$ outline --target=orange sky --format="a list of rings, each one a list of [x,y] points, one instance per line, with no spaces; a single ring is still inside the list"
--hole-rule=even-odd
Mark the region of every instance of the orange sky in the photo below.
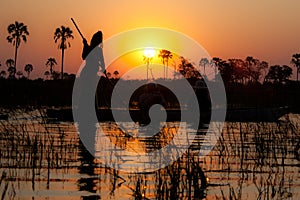
[[[71,48],[66,51],[65,64],[65,71],[75,73],[81,64],[81,54],[82,42],[70,20],[71,16],[76,20],[84,35],[89,40],[94,32],[101,28],[106,39],[117,33],[139,27],[162,27],[172,29],[183,33],[193,38],[206,49],[211,56],[217,56],[221,58],[244,58],[249,55],[265,60],[271,64],[288,64],[293,53],[300,52],[300,28],[299,24],[300,14],[300,1],[290,0],[276,0],[262,1],[256,0],[248,1],[232,0],[228,1],[220,0],[203,1],[199,0],[190,0],[186,1],[178,0],[154,0],[150,1],[132,0],[92,0],[85,4],[78,0],[48,1],[41,1],[33,0],[19,1],[15,0],[7,1],[2,0],[0,11],[0,52],[1,70],[6,69],[5,64],[6,59],[14,57],[14,48],[6,42],[7,26],[15,21],[24,22],[28,27],[30,35],[26,44],[22,43],[19,50],[18,69],[23,69],[26,63],[31,63],[34,67],[33,76],[41,76],[46,69],[45,64],[48,57],[55,57],[59,64],[61,57],[53,38],[54,28],[64,25],[73,29],[75,38],[71,43]],[[58,65],[55,70],[60,70]]]

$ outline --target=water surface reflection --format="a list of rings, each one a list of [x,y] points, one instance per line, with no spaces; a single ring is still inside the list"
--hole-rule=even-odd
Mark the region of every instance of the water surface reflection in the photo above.
[[[198,158],[199,145],[204,145],[203,134],[207,130],[197,130],[197,135],[190,149],[178,160],[171,165],[155,171],[146,173],[125,173],[105,166],[93,158],[80,142],[75,125],[71,123],[51,123],[39,110],[28,114],[21,111],[16,111],[9,121],[0,121],[0,196],[4,199],[299,199],[300,181],[299,183],[300,150],[299,123],[300,119],[299,115],[289,115],[290,119],[275,123],[226,123],[218,143],[210,154],[202,159]],[[137,142],[134,131],[123,135],[111,121],[103,124],[107,135],[113,143],[126,150],[151,151],[163,147],[170,141],[177,129],[176,123],[171,122],[164,128],[163,133],[153,136],[159,138],[159,141],[140,138]]]

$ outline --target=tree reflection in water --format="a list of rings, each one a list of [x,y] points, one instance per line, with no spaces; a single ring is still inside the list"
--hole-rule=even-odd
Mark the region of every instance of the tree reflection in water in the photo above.
[[[265,199],[299,199],[299,149],[300,144],[299,115],[290,114],[278,122],[226,122],[217,144],[208,156],[200,159],[197,152],[202,144],[206,146],[202,139],[205,131],[199,130],[194,143],[186,154],[169,166],[150,173],[130,174],[101,166],[85,149],[79,142],[77,131],[73,123],[54,123],[46,117],[36,118],[42,113],[34,111],[28,114],[22,109],[10,111],[12,117],[6,121],[0,121],[0,159],[1,163],[0,176],[0,196],[4,199],[80,199],[161,199]],[[154,150],[165,146],[170,138],[163,134],[154,135],[158,140],[166,139],[157,143],[153,141],[139,141],[139,147],[143,145],[149,150]],[[125,141],[110,122],[105,122],[107,133],[112,139],[112,143],[125,148],[119,141]],[[169,133],[176,132],[176,127],[170,125],[168,129]],[[132,145],[133,137],[128,139],[127,143]],[[206,177],[210,177],[210,182],[206,183]],[[153,148],[149,148],[152,144]]]
[[[125,199],[162,199],[180,199],[184,198],[189,199],[203,199],[205,196],[205,189],[207,185],[206,178],[201,168],[197,151],[191,149],[175,162],[171,165],[153,172],[141,173],[127,173],[106,167],[101,166],[85,148],[82,144],[80,144],[79,159],[81,163],[79,169],[80,174],[85,174],[89,176],[88,178],[82,178],[78,180],[79,191],[87,191],[95,195],[85,196],[81,198],[86,199],[99,199],[101,193],[101,198],[105,198],[102,192],[106,190],[111,199],[120,199],[116,196],[120,195]],[[171,123],[173,125],[162,128],[162,133],[152,137],[160,141],[153,142],[153,139],[149,141],[143,139],[138,142],[147,148],[152,144],[152,150],[163,146],[172,138],[178,127]],[[129,137],[116,128],[117,125],[109,122],[105,128],[106,134],[115,145],[122,147],[126,149],[126,145],[131,145],[130,141],[134,139]],[[101,186],[104,182],[109,183],[102,187]]]

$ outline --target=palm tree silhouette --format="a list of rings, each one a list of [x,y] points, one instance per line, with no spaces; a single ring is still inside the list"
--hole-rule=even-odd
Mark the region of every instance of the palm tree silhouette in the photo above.
[[[10,79],[15,79],[16,69],[16,68],[12,66],[8,68],[9,76]]]
[[[5,76],[2,75],[3,72],[7,73],[3,70],[0,72],[0,78],[4,78]],[[2,65],[0,61],[0,63],[0,68]],[[5,73],[5,75],[6,75],[6,74]]]
[[[151,58],[144,55],[143,57],[143,61],[147,64],[147,71],[146,76],[148,82],[149,79],[149,65],[152,60],[152,56]]]
[[[171,60],[173,56],[170,51],[163,49],[161,50],[160,51],[158,57],[161,57],[162,61],[162,63],[164,66],[164,79],[168,78],[167,77],[168,67],[168,61],[170,58]]]
[[[33,71],[33,68],[32,64],[26,64],[24,68],[24,71],[27,72],[27,77],[29,80],[29,76],[32,71]]]
[[[44,76],[45,74],[46,78],[47,80],[50,74],[50,72],[49,71],[45,71]]]
[[[17,57],[18,49],[20,45],[22,40],[25,42],[27,41],[27,37],[25,37],[29,35],[29,33],[27,27],[24,23],[20,23],[16,21],[15,22],[14,24],[10,24],[7,29],[9,34],[10,35],[6,38],[8,42],[13,44],[14,47],[15,45],[15,60],[14,58],[15,64],[15,68],[17,65]]]
[[[70,38],[72,39],[74,38],[72,34],[73,32],[69,27],[61,26],[61,27],[56,29],[54,33],[54,37],[55,43],[59,42],[58,48],[61,49],[62,53],[61,64],[61,79],[63,79],[63,74],[64,74],[63,70],[64,66],[64,50],[71,46],[69,41],[68,43],[68,39]]]
[[[50,68],[50,74],[52,77],[53,72],[53,68],[56,64],[57,66],[57,63],[55,59],[55,58],[50,57],[50,59],[49,57],[45,65],[47,66],[45,67],[49,66]]]
[[[17,74],[19,80],[21,77],[22,75],[23,77],[23,73],[21,71],[17,71],[16,76]]]
[[[292,68],[286,65],[281,66],[279,65],[275,65],[270,67],[267,75],[266,76],[266,80],[268,81],[273,80],[273,83],[278,83],[282,84],[282,83],[287,81],[288,79],[292,74]]]
[[[265,61],[261,61],[263,62],[260,62],[259,66],[259,70],[262,71],[263,71],[264,75],[265,76],[266,76],[268,67],[269,67],[269,63]],[[261,75],[263,75],[262,72]]]
[[[113,72],[115,78],[118,78],[119,72],[117,70]]]
[[[52,76],[53,80],[58,80],[60,76],[60,73],[56,71],[53,71],[53,72]]]
[[[106,75],[109,80],[111,77],[111,73],[109,72],[107,72]]]
[[[8,74],[9,72],[8,78],[12,79],[16,78],[15,77],[16,72],[15,63],[13,59],[7,59],[6,61],[6,65],[8,68]]]
[[[0,77],[3,78],[7,77],[6,76],[6,71],[4,70],[3,69],[0,73]]]
[[[210,62],[211,66],[214,68],[215,76],[216,78],[219,69],[224,61],[220,58],[216,57],[213,57]]]
[[[245,60],[247,71],[250,83],[251,82],[256,81],[258,81],[254,79],[256,79],[256,70],[260,62],[259,61],[259,60],[251,56],[247,56]]]
[[[7,59],[6,61],[6,65],[8,68],[11,67],[15,67],[15,63],[13,59]]]
[[[201,60],[199,62],[199,66],[202,66],[204,71],[205,72],[203,72],[205,76],[206,74],[206,65],[209,64],[209,60],[206,58],[201,58]]]
[[[296,79],[298,83],[298,77],[300,70],[300,53],[297,53],[292,55],[291,63],[295,65],[293,66],[295,66],[297,70],[296,74],[297,78]]]

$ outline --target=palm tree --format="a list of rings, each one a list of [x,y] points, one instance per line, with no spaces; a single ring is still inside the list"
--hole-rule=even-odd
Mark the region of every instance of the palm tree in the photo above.
[[[68,43],[68,39],[70,38],[72,39],[74,38],[72,34],[73,32],[69,27],[61,26],[61,27],[56,29],[54,33],[54,37],[55,43],[59,42],[58,48],[61,49],[62,53],[61,64],[61,79],[63,79],[63,74],[64,74],[63,70],[64,64],[64,50],[71,46],[69,41]]]
[[[165,80],[167,78],[168,66],[168,61],[170,58],[171,60],[173,56],[170,51],[163,49],[161,50],[160,51],[158,57],[161,57],[163,65],[164,65],[164,76]]]
[[[151,56],[151,58],[144,55],[143,57],[143,61],[147,64],[147,69],[146,78],[148,82],[149,79],[149,66],[153,58]]]
[[[224,62],[221,58],[215,57],[213,57],[210,62],[211,66],[214,68],[215,76],[216,76],[222,65],[223,62],[224,64]]]
[[[259,77],[261,74],[259,73],[261,73],[259,69],[260,61],[257,59],[251,56],[247,56],[245,60],[247,71],[249,79],[249,82],[254,82],[252,81],[258,82]]]
[[[2,70],[0,73],[0,78],[5,78],[6,74],[5,70]],[[0,64],[0,68],[2,66],[1,62]]]
[[[6,64],[8,68],[11,67],[15,67],[15,63],[13,59],[7,59],[6,62]]]
[[[296,79],[298,83],[298,77],[300,70],[300,53],[295,53],[297,54],[293,54],[292,57],[291,63],[294,64],[295,68],[296,66],[297,72],[296,73],[297,79]]]
[[[58,80],[60,75],[60,73],[56,71],[53,71],[53,72],[52,76],[53,80]]]
[[[11,79],[15,79],[16,69],[15,67],[11,66],[9,68],[8,66],[9,78]]]
[[[49,71],[45,71],[44,76],[45,74],[46,78],[47,80],[50,74],[50,72]]]
[[[3,69],[0,73],[0,77],[3,78],[7,77],[6,76],[6,71],[4,70]]]
[[[289,78],[291,77],[292,73],[292,68],[286,65],[283,65],[282,68],[283,68],[282,71],[282,79],[281,80],[286,82],[288,79]]]
[[[114,75],[116,79],[118,78],[119,74],[119,72],[117,70],[113,72]]]
[[[206,58],[201,58],[201,60],[199,62],[199,66],[202,66],[204,71],[204,75],[206,75],[206,70],[205,72],[206,66],[208,63],[209,65],[209,60]]]
[[[27,77],[29,80],[29,76],[33,69],[33,68],[32,64],[26,64],[24,68],[24,71],[27,72]]]
[[[17,74],[19,80],[21,77],[22,75],[23,77],[23,73],[21,71],[17,71],[16,76]]]
[[[17,65],[17,57],[18,49],[20,45],[22,40],[25,42],[27,41],[27,37],[25,37],[29,35],[29,33],[27,27],[24,23],[20,23],[16,21],[15,22],[14,24],[10,24],[7,29],[9,34],[6,39],[8,40],[8,42],[13,44],[14,47],[15,45],[15,60],[14,58],[15,64],[15,68]]]
[[[6,61],[6,65],[8,68],[9,75],[8,78],[13,79],[15,78],[16,69],[15,67],[15,63],[13,59],[7,59]]]
[[[47,66],[45,67],[49,66],[50,68],[50,74],[52,77],[53,72],[53,68],[56,64],[57,66],[57,63],[55,59],[56,58],[51,58],[53,57],[49,58],[48,59],[45,65]]]
[[[273,83],[280,84],[281,84],[287,81],[288,79],[292,74],[292,68],[286,65],[281,66],[277,65],[273,65],[275,66],[271,66],[269,70],[267,75],[266,76],[266,81],[270,81],[273,80]]]
[[[107,78],[110,79],[111,77],[111,73],[109,72],[107,72]]]

